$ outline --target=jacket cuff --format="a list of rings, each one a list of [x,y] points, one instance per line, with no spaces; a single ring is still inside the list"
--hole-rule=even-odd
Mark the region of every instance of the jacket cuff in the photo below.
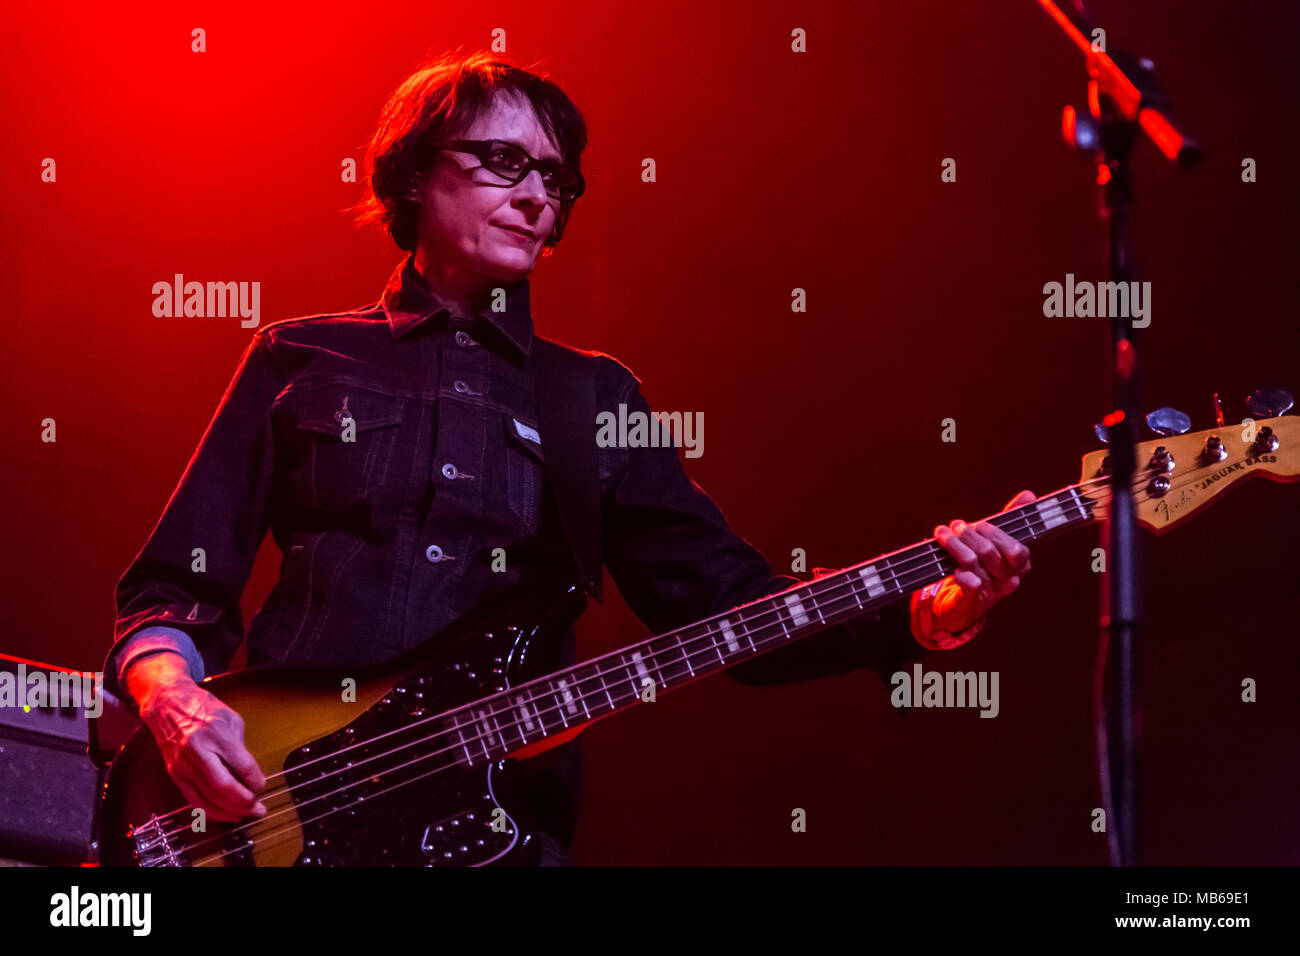
[[[205,677],[202,657],[189,634],[177,628],[157,625],[143,628],[126,638],[114,653],[116,665],[110,661],[121,697],[130,699],[126,681],[126,674],[130,667],[143,658],[165,652],[172,652],[181,656],[186,662],[191,677],[196,683]]]

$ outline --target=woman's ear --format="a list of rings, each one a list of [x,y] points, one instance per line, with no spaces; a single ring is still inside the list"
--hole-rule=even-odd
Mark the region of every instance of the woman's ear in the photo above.
[[[427,174],[418,172],[412,176],[405,198],[410,201],[417,203],[422,203],[424,191],[427,183]]]

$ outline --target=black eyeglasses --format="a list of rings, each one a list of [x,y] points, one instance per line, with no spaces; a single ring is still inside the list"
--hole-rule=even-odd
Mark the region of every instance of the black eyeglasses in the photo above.
[[[485,169],[512,184],[519,184],[534,167],[539,171],[547,194],[570,204],[585,192],[585,180],[579,172],[557,161],[534,159],[524,150],[512,144],[497,140],[453,140],[439,144],[439,148],[467,152],[477,157]]]

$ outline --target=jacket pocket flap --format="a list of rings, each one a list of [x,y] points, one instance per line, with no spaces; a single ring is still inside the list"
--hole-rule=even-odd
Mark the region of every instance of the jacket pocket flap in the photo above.
[[[340,438],[348,422],[352,422],[357,433],[401,424],[404,401],[399,397],[349,384],[339,383],[300,390],[297,396],[295,420],[298,428]]]

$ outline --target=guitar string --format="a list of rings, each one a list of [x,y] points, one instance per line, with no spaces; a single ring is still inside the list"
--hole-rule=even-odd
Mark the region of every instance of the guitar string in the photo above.
[[[949,553],[933,541],[928,541],[921,545],[907,546],[895,554],[924,546],[927,550],[927,554],[914,556],[893,566],[883,568],[887,576],[891,578],[898,591],[891,597],[895,601],[913,586],[902,587],[897,585],[900,573],[910,573],[910,569],[919,564],[928,572],[934,566],[936,556],[950,557]],[[849,596],[855,599],[863,586],[847,573],[863,565],[854,565],[848,568],[802,584],[826,582],[818,593],[808,595],[814,605],[825,601],[838,591],[849,590]],[[639,645],[633,645],[629,648],[617,649],[599,657],[575,665],[571,671],[577,679],[575,690],[587,682],[594,681],[619,671],[626,673],[627,664],[622,662],[606,670],[600,670],[598,665],[603,658],[620,657]],[[294,768],[294,772],[299,772],[317,762],[335,759],[353,749],[370,746],[384,737],[406,732],[423,724],[442,720],[455,710],[442,712],[420,721],[376,736],[355,742],[347,747],[304,763]],[[762,623],[765,618],[774,617],[778,620],[785,611],[779,605],[745,620],[737,612],[744,609],[745,604],[737,608],[733,608],[688,626],[688,628],[698,627],[715,619],[733,616],[737,618],[737,626],[743,628],[750,637],[756,632],[755,628],[768,626]],[[1017,519],[1006,526],[1018,532],[1032,526],[1032,517],[1019,513],[1031,510],[1037,510],[1038,505],[1066,493],[1075,491],[1078,486],[1069,486],[1046,495],[1032,503],[1011,511],[1000,512],[993,518],[1012,518]],[[500,695],[515,698],[528,691],[531,685],[552,681],[555,675],[535,679],[502,692]],[[488,713],[479,715],[478,719],[484,720],[508,713],[514,714],[516,706],[522,706],[517,701],[498,710],[488,709]],[[1082,503],[1091,499],[1083,498],[1077,503],[1072,501],[1068,503],[1071,511],[1077,510],[1083,513]],[[578,677],[576,670],[589,668],[597,666],[596,673],[583,677]],[[648,639],[643,645],[658,642],[672,636],[673,632]],[[531,697],[524,703],[532,703],[544,697],[554,697],[554,690],[549,690],[539,697]],[[686,640],[685,644],[691,644],[708,638],[712,635],[706,633]],[[833,584],[828,583],[827,578],[842,574],[847,575],[846,580]],[[784,592],[777,592],[757,599],[750,603],[766,602]],[[591,694],[581,691],[580,698],[584,700],[590,697],[599,696],[600,692],[593,690]],[[878,566],[885,563],[886,555],[874,560],[870,566]],[[474,742],[492,736],[492,733],[471,738],[468,742]],[[285,775],[284,771],[268,776],[269,781]],[[283,791],[263,791],[264,796],[274,796]],[[517,721],[513,724],[508,724],[506,729],[521,725],[524,721]],[[708,650],[691,652],[687,657],[694,657]],[[191,807],[176,811],[172,815],[182,815]],[[418,740],[402,746],[408,747],[424,741]],[[712,648],[723,646],[714,642]],[[167,815],[157,818],[162,821]],[[842,598],[836,597],[829,600],[838,600]],[[315,779],[305,783],[315,783]],[[1085,514],[1083,519],[1090,517]],[[814,606],[814,613],[818,610]],[[885,577],[881,578],[883,584]]]
[[[422,740],[411,741],[389,751],[379,754],[373,755],[365,760],[344,769],[355,769],[355,767],[365,763],[391,756],[399,750],[408,749],[435,737],[430,737]],[[609,671],[603,672],[598,671],[597,675],[579,678],[576,686],[580,689],[583,682],[593,680],[595,679],[603,673],[610,673],[621,670],[625,678],[627,674],[627,666],[625,662],[621,662],[618,666]],[[377,738],[373,738],[368,741],[365,741],[359,744],[355,744],[350,747],[345,749],[351,749],[351,747],[362,746],[368,746],[376,740],[381,739],[385,736],[389,736],[397,732],[405,733],[412,729],[416,725],[408,725],[407,727],[398,729],[397,731],[389,732]],[[1076,490],[1076,486],[1069,486],[1060,492],[1055,492],[1036,500],[1033,504],[1036,506],[1040,504],[1044,501],[1058,497],[1063,492],[1073,492]],[[479,740],[486,739],[492,737],[492,733],[490,731],[488,734],[473,738],[470,739],[470,741],[466,741],[462,733],[459,736],[459,746],[463,748],[468,743],[476,742]],[[704,650],[692,652],[684,657],[688,662],[690,658],[702,653],[707,655],[709,650],[716,650],[720,645],[715,641],[714,641],[711,648]],[[540,720],[542,713],[549,713],[553,710],[558,710],[559,706],[552,707],[548,704],[547,708],[539,712],[534,706],[534,713]],[[853,592],[850,596],[854,598],[855,602],[861,607],[861,602],[857,601],[856,590],[850,578],[850,590]],[[510,694],[515,697],[519,696],[518,692],[526,689],[526,685],[521,685],[521,687],[511,689]],[[398,769],[409,765],[409,763],[390,768],[387,770],[380,771],[380,773],[391,773]],[[496,735],[502,742],[503,747],[504,745],[504,737],[498,722]],[[825,593],[830,593],[835,589],[831,588],[824,588],[824,595],[816,595],[815,597],[819,600],[823,598]],[[317,758],[320,759],[335,759],[341,751],[332,753],[324,758]],[[1002,512],[993,517],[1004,517],[1013,515],[1013,512]],[[705,634],[691,640],[692,643],[699,640],[707,639],[709,635]],[[508,723],[506,729],[519,726],[521,722],[516,720],[513,724]],[[528,742],[521,732],[521,743],[527,747]],[[555,693],[549,689],[545,696],[555,698]],[[539,698],[535,697],[529,697],[527,703],[534,703]],[[1071,503],[1077,508],[1081,503],[1076,495],[1076,501]],[[819,616],[822,617],[824,625],[826,623],[825,616],[821,614],[820,609],[818,609]],[[335,771],[331,774],[327,774],[324,776],[328,776],[341,773],[344,771]],[[1095,505],[1097,503],[1090,499],[1085,498],[1081,500],[1085,500]],[[266,818],[263,818],[259,821],[253,821],[254,825],[260,822],[264,823]],[[609,697],[608,688],[603,686],[602,689],[606,691],[606,696]],[[760,638],[765,645],[767,642],[767,637]],[[427,759],[427,757],[436,755],[436,753],[427,755],[423,758],[418,759]],[[832,617],[835,617],[838,612],[831,611]],[[506,712],[503,710],[498,712],[491,712],[489,714],[502,713]],[[785,631],[788,638],[788,632],[782,624],[782,630]],[[779,618],[780,609],[777,607],[776,612]],[[444,732],[442,736],[449,736],[448,732]],[[456,749],[455,746],[449,748],[445,748],[443,752],[447,749]],[[762,617],[761,615],[755,617],[755,621]],[[827,605],[827,609],[830,610],[830,605],[828,601]],[[1023,509],[1027,509],[1030,506],[1022,506]],[[584,692],[582,695],[584,699],[587,696]],[[444,715],[438,715],[437,719],[441,718]],[[1045,533],[1051,529],[1045,528]],[[543,722],[543,730],[545,730],[545,723]],[[294,770],[300,770],[302,765],[299,767]],[[1072,521],[1070,524],[1064,527],[1072,526]],[[527,717],[523,722],[523,723],[527,723]],[[321,778],[317,778],[317,780],[324,779],[322,776]],[[318,781],[310,781],[307,783],[316,782]],[[892,572],[895,569],[888,569]],[[771,631],[774,637],[775,632]],[[1085,514],[1085,518],[1090,517]],[[852,611],[851,606],[848,610]],[[1083,509],[1080,506],[1081,513]],[[764,612],[768,614],[773,612]],[[903,587],[900,591],[905,590]],[[723,657],[719,654],[720,659]],[[617,704],[613,706],[617,708]],[[590,715],[588,712],[588,716],[590,719]],[[479,718],[483,718],[482,714]],[[895,573],[895,578],[898,578]],[[662,670],[661,672],[661,679],[662,677]],[[381,793],[387,791],[380,791]],[[1085,483],[1080,483],[1081,485]],[[679,639],[679,644],[681,643]],[[351,785],[356,785],[355,783]]]
[[[364,794],[348,804],[333,808],[312,818],[258,835],[256,842],[260,848],[277,845],[300,834],[302,827],[339,812],[345,811],[367,799],[373,799],[391,791],[409,785],[427,777],[460,766],[459,761],[455,761],[373,792]],[[446,750],[422,756],[372,774],[366,779],[376,779],[425,761]],[[202,858],[193,865],[201,865],[251,848],[251,840],[248,846],[228,850]],[[297,806],[302,807],[324,797],[342,793],[359,785],[362,781],[356,781],[330,793],[305,801]],[[266,823],[264,819],[238,829],[253,829]],[[183,849],[189,850],[213,840],[210,839]],[[1045,536],[1059,529],[1048,529]],[[276,836],[282,837],[276,840],[267,839]]]
[[[1066,502],[1071,508],[1071,510],[1077,509],[1084,515],[1084,519],[1092,518],[1083,510],[1082,503],[1085,501],[1095,504],[1091,499],[1084,497],[1080,498],[1076,492],[1085,485],[1094,484],[1098,484],[1106,479],[1097,479],[1086,481],[1077,485],[1070,485],[1064,488],[1048,494],[1025,506],[1013,511],[1003,511],[991,517],[997,519],[1006,519],[1010,518],[1017,519],[1025,517],[1018,512],[1035,510],[1043,503],[1055,498],[1059,498],[1064,494],[1069,493],[1075,495],[1073,501],[1065,502],[1058,501],[1053,503],[1059,506]],[[388,731],[381,735],[360,741],[347,747],[330,753],[293,768],[296,774],[303,770],[303,767],[308,766],[318,761],[331,760],[337,760],[337,758],[349,750],[361,747],[368,747],[387,736],[394,736],[400,734],[408,734],[409,731],[415,730],[423,723],[443,721],[447,714],[455,713],[455,711],[443,711],[443,713],[439,714],[418,723],[407,724],[407,726],[396,728],[392,731]],[[584,710],[586,710],[585,705],[586,698],[599,696],[599,692],[595,691],[587,693],[581,689],[583,684],[602,678],[602,691],[606,692],[608,698],[608,688],[603,686],[603,676],[609,674],[621,671],[620,682],[616,686],[621,684],[628,674],[628,665],[623,658],[623,654],[627,653],[630,648],[623,648],[605,655],[608,657],[619,657],[620,661],[615,666],[603,671],[598,669],[595,673],[587,676],[578,676],[575,668],[575,675],[577,679],[575,686],[578,692],[578,697],[584,704]],[[502,728],[495,718],[497,715],[509,712],[516,713],[515,706],[523,706],[527,704],[535,704],[541,697],[531,696],[521,704],[517,699],[522,695],[526,695],[530,690],[529,684],[525,683],[511,689],[507,692],[499,692],[502,697],[510,696],[516,698],[515,705],[507,705],[505,709],[495,710],[487,709],[486,713],[477,714],[477,718],[486,723],[487,719],[492,718],[497,728],[495,735],[500,740],[504,740]],[[883,569],[894,579],[894,586],[898,588],[898,594],[894,594],[894,600],[909,589],[914,587],[916,581],[909,581],[905,587],[898,587],[898,578],[898,573],[911,564],[922,562],[926,562],[926,570],[930,572],[930,563],[936,555],[942,553],[947,557],[945,549],[935,550],[934,541],[926,542],[927,548],[930,553],[909,559],[909,561],[897,563],[897,567],[888,567]],[[809,595],[814,598],[814,603],[823,601],[829,611],[829,602],[843,600],[839,597],[828,599],[829,594],[834,594],[844,588],[848,588],[850,593],[849,596],[854,598],[854,600],[861,608],[861,601],[857,601],[858,587],[851,575],[847,582],[823,587],[819,593]],[[777,606],[761,614],[756,615],[748,622],[742,622],[738,619],[738,626],[744,627],[752,645],[754,633],[758,633],[759,622],[767,617],[775,617],[780,620],[781,611],[780,606]],[[400,749],[406,749],[425,742],[434,737],[425,737],[425,739],[412,740],[389,752],[377,754],[373,754],[364,761],[360,761],[357,765],[353,765],[349,769],[354,769],[362,763],[379,760],[383,757],[388,756]],[[691,658],[697,657],[701,654],[707,654],[709,649],[715,652],[721,645],[716,641],[712,641],[710,648],[682,654],[682,658],[688,663],[688,670],[690,670],[689,662]],[[480,740],[489,739],[494,733],[490,731],[486,734],[469,737],[467,741],[462,733],[459,736],[458,744],[461,748],[468,744],[475,743]],[[547,684],[547,691],[543,693],[542,697],[555,698],[554,686],[549,678],[540,678],[529,683],[536,684],[540,684],[544,682]],[[182,808],[164,816],[155,818],[157,822],[165,822],[168,817],[177,817],[182,816],[190,809],[192,813],[192,808]],[[540,720],[543,714],[549,714],[553,711],[559,711],[559,705],[552,706],[547,702],[546,708],[538,712],[535,705],[532,712],[537,715]],[[711,636],[706,627],[706,633],[694,637],[690,637],[686,643],[692,644],[697,643],[702,640],[708,640]],[[507,722],[506,730],[520,726],[529,721],[525,714],[525,721],[519,721]],[[267,797],[276,796],[288,789],[287,786],[275,791],[264,791],[262,796]],[[577,669],[594,666],[599,660],[599,657],[593,661],[587,661],[577,666]],[[1018,519],[1012,524],[1008,524],[1008,527],[1013,528],[1018,532],[1023,528],[1018,526],[1022,524]],[[714,616],[720,618],[727,617],[728,614],[735,614],[736,609],[732,609]],[[294,786],[304,786],[307,784],[315,783],[324,778],[317,778],[314,780],[308,780]],[[813,608],[823,620],[826,624],[826,615],[822,614],[817,606]],[[646,644],[654,643],[654,641],[662,640],[664,636],[651,638]],[[889,556],[884,554],[884,558],[874,559],[876,564],[883,564],[885,558]],[[442,731],[440,736],[447,736],[449,741],[451,731]],[[521,744],[528,745],[528,741],[521,733]],[[760,639],[765,646],[768,642],[768,637],[765,635]],[[765,596],[762,598],[757,598],[754,602],[766,600],[773,596]],[[679,648],[685,653],[685,645],[681,643],[679,636]],[[788,630],[781,623],[781,630],[788,634]],[[861,564],[856,564],[847,570],[852,571],[854,567],[862,567]],[[895,552],[898,554],[911,549],[905,548]],[[279,777],[286,774],[273,774],[272,779]],[[768,631],[771,636],[775,636],[775,630]],[[335,774],[342,773],[342,771],[331,771],[331,774]],[[837,611],[832,611],[832,618],[836,617]],[[724,664],[725,662],[723,655],[718,654]],[[827,626],[833,626],[836,622],[832,620],[831,624],[827,624]],[[847,610],[852,611],[854,607],[850,606]],[[542,723],[543,729],[545,731],[545,722]],[[662,669],[660,669],[660,678],[662,678]],[[1026,525],[1031,525],[1031,522],[1026,522]],[[693,627],[699,627],[697,622]],[[453,729],[459,731],[459,726]],[[845,574],[845,570],[838,573]],[[590,714],[588,710],[588,717],[590,720]],[[945,570],[941,566],[939,570]],[[182,826],[182,830],[188,828]],[[1072,519],[1070,524],[1074,524]]]
[[[296,824],[291,823],[263,834],[255,834],[256,845],[260,850],[277,846],[300,835],[303,827],[339,812],[343,812],[368,799],[374,799],[384,794],[417,782],[433,775],[461,765],[457,762],[442,765],[374,792],[365,794],[350,803],[336,807]],[[447,750],[442,750],[407,762],[371,775],[367,780],[390,774],[426,760]],[[229,849],[203,857],[191,865],[202,865],[252,848],[251,844],[244,847]],[[363,782],[358,781],[327,794],[312,798],[295,806],[302,807],[324,797],[345,792]],[[262,820],[238,829],[255,829],[259,823],[266,823]],[[209,839],[182,849],[189,850],[213,840]],[[1056,529],[1049,529],[1047,533],[1053,533]]]
[[[404,763],[380,769],[371,768],[363,779],[346,782],[334,790],[301,800],[258,819],[231,829],[222,834],[189,845],[185,849],[193,850],[215,841],[224,839],[243,830],[249,830],[264,826],[270,821],[287,813],[292,813],[315,802],[337,795],[362,784],[368,780],[374,780],[383,775],[389,774],[448,752],[457,750],[480,741],[494,738],[494,733],[489,733],[453,741],[450,732],[444,730],[426,737],[414,740],[378,754],[374,754],[347,767],[329,771],[313,779],[280,788],[273,794],[267,793],[261,794],[261,799],[266,800],[284,793],[292,789],[300,791],[307,786],[318,783],[331,777],[337,777],[361,768],[366,764],[392,757],[400,751],[442,738],[448,740],[451,745],[438,750],[422,753]],[[857,605],[856,588],[850,587],[851,594],[842,594],[826,603],[827,612],[833,617],[845,611],[854,611]],[[770,638],[775,638],[785,630],[783,626],[764,625],[763,627],[749,630],[750,636],[756,638],[760,646],[767,644]],[[687,659],[709,654],[724,645],[713,640],[708,647],[690,651],[685,655]],[[348,749],[359,746],[365,746],[380,738],[406,732],[417,726],[413,724],[358,744],[349,745]],[[507,730],[524,725],[524,721],[515,720],[506,724],[503,729],[498,723],[498,732],[495,736],[500,736]],[[540,720],[542,714],[549,714],[560,709],[559,705],[549,705],[541,710],[533,709]],[[691,644],[709,640],[713,635],[705,634],[691,639],[687,643]],[[183,824],[179,828],[164,835],[168,836],[180,835],[191,827]],[[438,772],[460,764],[458,760],[451,764],[436,768],[434,772]],[[334,759],[344,751],[340,750],[319,760]],[[597,678],[598,675],[581,678],[579,685]],[[674,684],[672,690],[697,678],[693,678]],[[844,601],[844,607],[833,610],[831,605]],[[845,591],[842,584],[826,590]],[[495,713],[514,712],[514,706]],[[373,797],[387,791],[387,789],[367,796]],[[919,583],[920,579],[910,582],[909,586]],[[438,720],[446,715],[440,714],[432,720]],[[259,839],[259,845],[267,834],[263,834]],[[619,668],[599,673],[608,674]],[[241,852],[237,848],[226,853]],[[513,688],[512,692],[523,689],[521,684],[521,688]],[[530,698],[530,703],[541,698]],[[919,569],[924,573],[928,573],[928,569]],[[481,760],[488,762],[486,754]],[[763,616],[770,616],[770,612],[765,612]],[[581,697],[593,696],[583,693]],[[427,719],[419,723],[428,723]],[[347,805],[337,809],[346,809]]]
[[[348,809],[357,804],[419,781],[427,777],[460,766],[459,760],[455,760],[373,792],[365,793],[350,802],[327,810],[309,819],[276,827],[264,833],[254,832],[264,827],[272,819],[288,813],[295,813],[319,801],[345,794],[367,782],[385,777],[391,780],[399,771],[425,764],[430,760],[479,740],[492,738],[490,733],[438,750],[420,754],[398,765],[367,771],[362,779],[348,782],[327,793],[316,795],[288,806],[256,821],[233,828],[225,834],[210,837],[181,848],[187,852],[193,852],[207,844],[226,839],[245,830],[261,850],[277,845],[301,832],[302,827]],[[370,761],[393,756],[397,751],[448,735],[443,733],[421,739],[363,760],[344,770],[332,771],[317,778],[315,782],[355,769]],[[199,859],[193,865],[200,865],[248,850],[247,846],[222,850]],[[711,647],[692,652],[689,656],[708,653],[721,645],[715,642]],[[486,766],[490,761],[486,754],[479,766]],[[842,596],[836,600],[849,601],[852,596]],[[777,632],[776,628],[767,627],[773,637]],[[517,721],[507,727],[518,726],[523,722]],[[690,682],[685,680],[672,689]]]
[[[484,739],[489,739],[494,735],[491,733],[482,735],[466,740],[462,737],[457,743],[450,747],[430,754],[425,754],[406,763],[378,771],[378,773],[371,774],[367,779],[372,779],[381,775],[394,773],[398,770],[403,769],[414,764],[431,758],[447,751],[465,747],[468,743],[472,743]],[[344,768],[344,770],[334,771],[306,783],[314,783],[327,778],[327,777],[341,774],[349,770],[355,769],[362,764],[375,760],[394,755],[399,750],[403,750],[434,739],[439,736],[449,737],[448,732],[443,733],[419,740],[409,742],[384,753],[374,755],[348,768]],[[355,781],[327,794],[319,795],[295,806],[301,807],[324,797],[333,796],[359,785],[362,781]],[[716,651],[717,648],[721,646],[718,642],[713,641],[710,647],[697,651],[690,652],[686,657],[688,658],[697,656],[700,654],[707,654],[711,651]],[[845,601],[851,598],[857,603],[856,590],[856,586],[850,581],[850,590],[854,592],[847,596],[843,596],[833,599],[835,601]],[[559,709],[559,705],[553,706],[549,706],[541,711],[534,708],[534,714],[540,718],[543,713],[548,713]],[[775,636],[775,629],[769,626],[763,628],[768,633],[759,639],[765,644],[768,642],[768,635]],[[1043,496],[1041,499],[1037,499],[1034,505],[1040,504],[1044,501],[1055,497],[1061,493],[1057,492]],[[260,824],[264,826],[268,818],[262,818],[244,826],[249,827],[253,827]],[[598,673],[611,673],[615,670],[622,670],[626,676],[626,663],[609,671],[601,672]],[[689,639],[691,643],[708,639],[710,635],[706,634],[695,638]],[[400,728],[399,731],[391,732],[381,736],[387,736],[393,733],[409,731],[415,725],[411,725],[405,728]],[[578,687],[584,682],[595,679],[599,675],[580,678]],[[373,738],[372,740],[363,742],[359,744],[350,745],[350,747],[365,746],[380,738]],[[516,721],[513,723],[508,723],[506,729],[520,726],[525,721]],[[830,602],[827,602],[827,610],[830,611],[832,618],[841,612],[839,611],[830,609]],[[343,751],[338,751],[320,759],[334,759]],[[1015,512],[1001,512],[993,517],[1006,516],[1012,516]],[[386,792],[391,788],[387,788],[379,792],[366,795],[370,798]],[[520,687],[511,689],[511,694],[517,696],[516,692],[524,689],[524,684]],[[827,588],[825,593],[830,593],[834,590],[840,589],[842,585],[837,585],[833,588]],[[1082,500],[1092,503],[1094,507],[1100,502],[1086,498]],[[501,730],[498,724],[496,736],[502,738]],[[429,774],[425,774],[406,782],[413,782]],[[1065,489],[1061,491],[1072,491],[1076,486],[1069,486]],[[1045,528],[1043,536],[1055,529]],[[554,692],[549,692],[544,696],[551,697],[555,697]],[[529,699],[528,703],[534,703],[538,698],[534,697]],[[441,767],[436,770],[431,772],[438,772],[444,769],[448,769],[448,767]],[[852,605],[847,605],[845,609],[849,611],[853,610]],[[1060,530],[1064,530],[1071,525],[1060,526]],[[908,588],[913,586],[916,582],[909,582]],[[286,811],[278,811],[271,816],[277,815]],[[457,766],[459,761],[447,766]],[[1019,510],[1026,509],[1031,506],[1023,506]],[[760,615],[759,617],[765,616],[773,612],[765,612],[765,615]],[[778,607],[776,611],[778,618],[780,612]],[[504,710],[494,713],[506,713]],[[818,595],[818,600],[821,600],[822,595]],[[230,852],[240,852],[239,850],[227,851]],[[305,784],[297,784],[294,786],[302,786]],[[751,635],[758,632],[750,631]],[[1094,514],[1088,517],[1095,517],[1095,509]],[[396,785],[399,786],[405,785],[405,783]],[[784,625],[782,625],[782,630],[785,630]],[[340,809],[346,809],[348,805]],[[523,744],[527,745],[526,739]],[[438,715],[439,718],[445,715]],[[366,799],[365,796],[359,799]],[[237,830],[232,830],[231,834]],[[543,728],[546,726],[543,722]],[[515,708],[507,708],[512,710]],[[300,767],[294,770],[301,769]],[[584,697],[588,695],[583,694]]]

